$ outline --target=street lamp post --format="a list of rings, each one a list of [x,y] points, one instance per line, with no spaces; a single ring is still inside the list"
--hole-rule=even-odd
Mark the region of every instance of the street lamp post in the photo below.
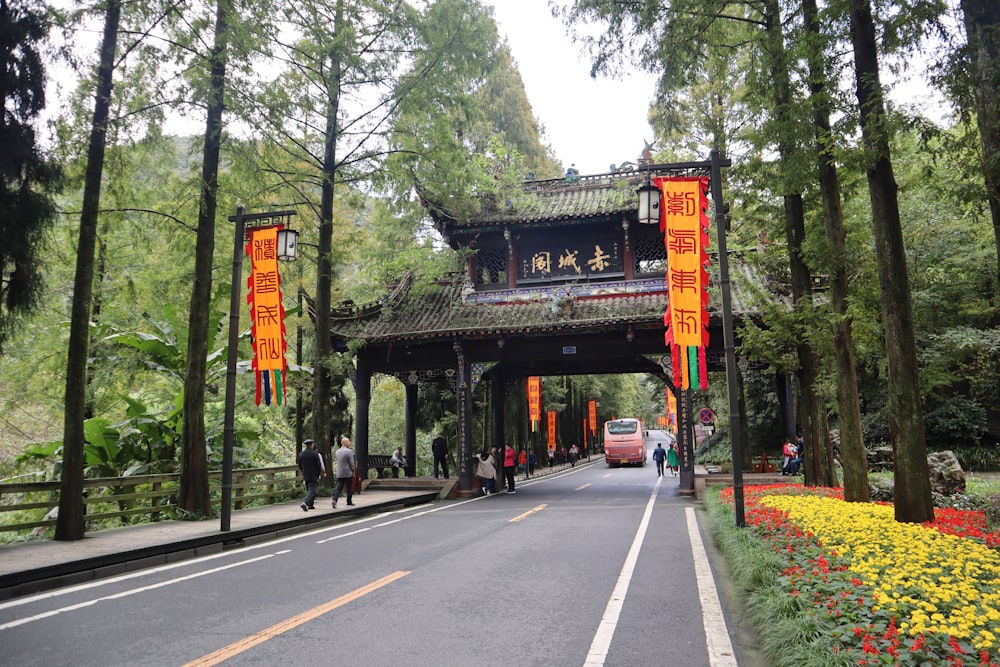
[[[742,436],[741,415],[739,409],[739,389],[734,339],[731,291],[726,240],[725,217],[721,179],[721,168],[731,166],[730,160],[722,160],[717,149],[711,149],[709,161],[655,165],[641,165],[639,170],[647,172],[638,191],[638,222],[642,224],[659,224],[660,191],[653,183],[649,173],[653,170],[684,172],[688,170],[709,171],[710,175],[711,194],[715,210],[719,264],[719,273],[728,395],[729,399],[731,456],[733,463],[733,480],[735,517],[737,526],[745,527],[744,504],[744,492],[742,476]],[[687,421],[691,421],[690,406],[688,406]],[[689,435],[687,440],[692,441],[693,437]]]
[[[235,223],[230,306],[224,414],[224,436],[221,491],[221,515],[220,530],[227,533],[230,529],[232,498],[233,454],[235,435],[234,425],[236,377],[237,372],[242,265],[248,222],[251,227],[250,234],[253,230],[279,226],[277,258],[286,261],[295,261],[297,253],[297,232],[290,229],[290,220],[295,211],[284,211],[247,215],[244,206],[237,206],[236,215],[229,217],[229,221]]]

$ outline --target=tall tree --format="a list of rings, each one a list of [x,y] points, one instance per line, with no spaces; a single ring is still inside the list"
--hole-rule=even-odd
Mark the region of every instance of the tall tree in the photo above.
[[[968,47],[968,71],[973,83],[973,91],[982,152],[981,159],[987,198],[992,219],[998,260],[996,283],[1000,287],[1000,4],[992,0],[962,0],[961,4]]]
[[[201,181],[194,278],[190,307],[187,359],[185,375],[180,488],[177,505],[186,511],[206,516],[211,514],[205,432],[204,398],[212,299],[212,276],[214,261],[219,162],[221,153],[225,91],[230,0],[217,0],[215,18],[214,41],[208,60],[210,75],[206,98],[206,124],[203,143]]]
[[[868,0],[849,0],[849,14],[855,65],[855,78],[875,239],[889,376],[888,391],[889,436],[895,456],[894,510],[896,521],[916,523],[933,520],[933,504],[931,499],[919,372],[916,349],[911,295],[897,195],[897,186],[893,172],[889,143],[889,131],[879,70],[875,25]]]
[[[785,46],[785,32],[778,0],[764,0],[766,35],[763,46],[765,57],[765,75],[771,79],[772,110],[779,157],[778,171],[779,179],[778,189],[784,201],[785,231],[794,307],[802,320],[811,319],[814,308],[811,273],[803,253],[805,242],[805,211],[802,194],[805,184],[801,178],[804,146],[798,139],[801,117],[795,112],[791,76],[791,69]],[[834,469],[824,407],[817,394],[819,360],[809,335],[797,335],[796,349],[799,365],[801,412],[804,417],[805,465],[806,484],[837,487],[838,482]]]
[[[84,538],[85,528],[83,508],[83,471],[84,420],[86,405],[87,367],[95,253],[102,178],[119,25],[122,5],[120,0],[108,0],[105,9],[104,27],[97,74],[95,100],[87,158],[76,265],[66,373],[64,430],[63,437],[63,463],[59,507],[55,535],[56,540],[78,540]]]
[[[34,310],[42,288],[42,276],[39,258],[46,230],[51,226],[55,213],[52,195],[60,182],[60,171],[57,166],[44,158],[38,146],[33,124],[45,106],[45,71],[39,47],[46,36],[47,26],[44,12],[23,1],[12,8],[6,0],[0,0],[0,97],[3,101],[3,118],[0,127],[0,143],[4,148],[0,153],[0,352],[18,320]]]
[[[805,41],[809,76],[809,87],[825,233],[829,249],[830,297],[834,320],[832,324],[837,374],[837,398],[845,499],[850,502],[868,502],[870,498],[865,445],[863,441],[852,326],[848,306],[849,291],[845,237],[841,200],[841,189],[833,146],[834,138],[830,119],[832,106],[825,55],[828,51],[828,40],[822,33],[819,11],[815,0],[802,0],[804,31],[808,37]]]

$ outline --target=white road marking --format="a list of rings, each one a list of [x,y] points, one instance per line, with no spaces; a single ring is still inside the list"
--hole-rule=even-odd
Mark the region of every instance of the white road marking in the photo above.
[[[658,477],[646,507],[645,511],[610,598],[589,650],[583,667],[603,667],[624,603],[628,589],[648,526],[662,477]]]
[[[711,570],[698,527],[694,509],[689,507],[686,511],[687,526],[692,552],[706,638],[710,667],[722,667],[737,666],[737,662]]]
[[[278,554],[269,554],[259,557],[210,569],[205,571],[193,573],[185,576],[105,596],[84,601],[76,604],[8,622],[0,625],[0,630],[10,629],[30,622],[91,606],[103,601],[118,599],[204,576],[240,566],[272,558]]]

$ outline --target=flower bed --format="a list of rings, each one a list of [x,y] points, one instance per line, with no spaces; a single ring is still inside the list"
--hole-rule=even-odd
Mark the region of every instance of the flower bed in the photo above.
[[[798,622],[813,629],[817,646],[821,644],[838,657],[837,663],[859,665],[955,665],[1000,666],[1000,534],[988,531],[983,512],[951,509],[935,509],[935,521],[920,525],[895,522],[892,505],[844,502],[841,490],[797,485],[747,486],[744,496],[747,529],[780,556],[785,568],[778,575],[778,589],[797,603],[788,607]],[[732,504],[732,488],[720,492],[721,502]]]

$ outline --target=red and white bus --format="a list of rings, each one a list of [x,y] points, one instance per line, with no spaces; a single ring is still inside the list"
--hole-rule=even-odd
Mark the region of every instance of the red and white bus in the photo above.
[[[640,420],[631,417],[606,421],[604,427],[604,442],[605,460],[609,466],[619,466],[626,463],[644,466],[647,458],[643,426]]]

